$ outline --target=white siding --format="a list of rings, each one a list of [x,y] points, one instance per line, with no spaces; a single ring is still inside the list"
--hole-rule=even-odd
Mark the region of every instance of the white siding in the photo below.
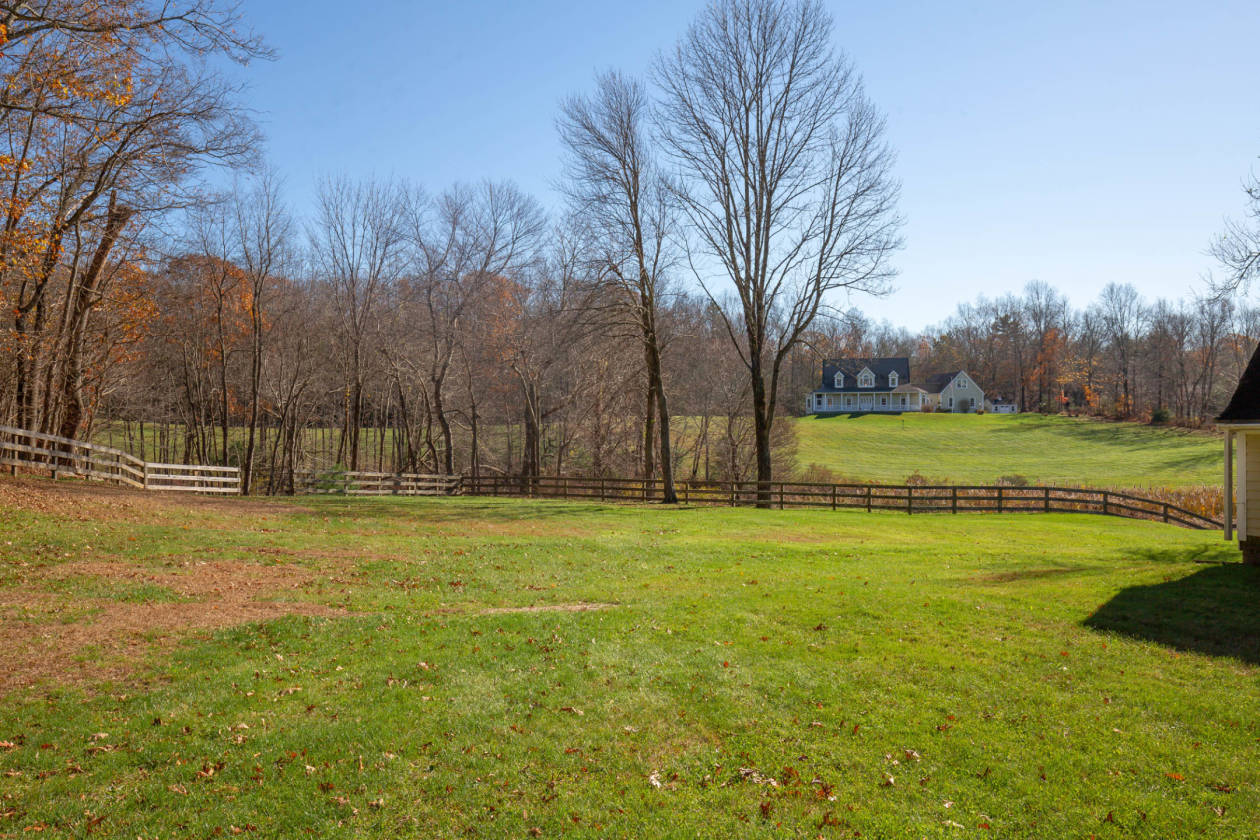
[[[1240,448],[1238,468],[1239,498],[1240,529],[1242,538],[1248,535],[1260,535],[1260,433],[1248,432],[1239,436]]]

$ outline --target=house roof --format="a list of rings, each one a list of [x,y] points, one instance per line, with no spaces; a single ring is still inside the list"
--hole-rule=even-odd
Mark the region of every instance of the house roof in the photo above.
[[[1260,422],[1260,347],[1257,347],[1228,404],[1217,418],[1218,423],[1239,423]]]
[[[816,391],[827,393],[868,393],[889,390],[888,377],[889,373],[896,373],[900,384],[908,383],[910,379],[910,366],[908,357],[880,357],[874,358],[833,359],[824,361],[821,387]],[[857,387],[858,376],[865,369],[869,369],[875,376],[875,384],[871,387]],[[834,381],[836,372],[844,372],[844,386],[839,388],[835,387]]]
[[[928,374],[923,383],[923,387],[931,393],[939,393],[953,381],[962,371],[960,369],[948,372]]]

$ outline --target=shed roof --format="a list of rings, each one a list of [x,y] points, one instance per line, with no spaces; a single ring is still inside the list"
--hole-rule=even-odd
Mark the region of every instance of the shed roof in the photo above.
[[[1260,422],[1260,347],[1257,347],[1234,392],[1227,406],[1217,418],[1218,423],[1243,423]]]

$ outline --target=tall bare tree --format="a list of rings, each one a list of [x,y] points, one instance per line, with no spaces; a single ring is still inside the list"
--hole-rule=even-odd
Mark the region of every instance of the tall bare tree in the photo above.
[[[667,273],[672,266],[667,234],[677,221],[674,205],[655,161],[648,134],[650,103],[643,83],[611,71],[598,76],[594,93],[570,98],[563,105],[557,128],[568,151],[566,190],[575,215],[584,219],[593,231],[601,285],[613,292],[613,311],[629,321],[642,342],[647,383],[644,433],[645,477],[652,477],[653,418],[659,419],[659,461],[663,484],[663,503],[676,503],[669,411],[662,371],[663,340],[659,328],[661,298],[666,294]]]
[[[363,418],[367,341],[373,329],[381,298],[386,288],[394,283],[402,270],[405,233],[401,220],[405,209],[403,191],[397,183],[353,182],[343,177],[323,180],[318,189],[316,221],[309,234],[318,268],[330,287],[339,318],[339,336],[342,346],[346,399],[339,455],[348,455],[350,470],[358,470],[360,434]]]
[[[466,325],[463,321],[480,296],[502,275],[512,274],[535,259],[535,252],[545,228],[545,217],[535,201],[512,184],[485,182],[475,188],[456,187],[442,194],[432,206],[420,200],[412,203],[409,234],[417,257],[409,283],[412,298],[419,316],[419,326],[428,346],[426,375],[432,409],[442,435],[443,451],[441,470],[448,475],[454,472],[454,447],[446,395],[448,375]]]
[[[1218,284],[1218,291],[1234,291],[1246,287],[1260,276],[1260,177],[1252,175],[1244,187],[1249,200],[1245,221],[1231,220],[1227,222],[1226,230],[1212,245],[1211,252],[1223,265],[1228,273],[1224,281]]]
[[[760,505],[769,505],[772,474],[771,440],[781,363],[837,290],[883,293],[891,276],[888,257],[901,244],[895,204],[899,189],[891,175],[892,155],[884,140],[884,120],[865,96],[860,78],[846,58],[832,51],[832,20],[817,0],[716,0],[700,15],[674,49],[659,60],[654,73],[664,93],[660,122],[665,148],[678,169],[675,193],[691,223],[697,276],[716,301],[724,279],[733,285],[740,306],[725,322],[750,376]]]
[[[248,412],[245,447],[242,466],[242,492],[249,493],[254,477],[264,358],[264,342],[269,328],[269,311],[282,274],[293,268],[292,241],[292,220],[281,201],[279,178],[270,170],[263,170],[250,189],[237,189],[233,203],[233,216],[237,263],[243,274],[249,297],[250,351],[248,386]]]

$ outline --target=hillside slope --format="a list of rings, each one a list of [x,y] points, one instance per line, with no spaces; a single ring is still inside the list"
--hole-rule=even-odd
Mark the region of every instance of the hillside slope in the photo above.
[[[970,483],[989,483],[1002,476],[1020,475],[1035,483],[1071,483],[1098,486],[1160,486],[1179,487],[1221,483],[1221,438],[1215,434],[1067,417],[1034,415],[966,415],[910,413],[898,416],[811,416],[793,420],[798,440],[797,468],[818,464],[845,478],[899,482],[916,471],[928,478]]]

